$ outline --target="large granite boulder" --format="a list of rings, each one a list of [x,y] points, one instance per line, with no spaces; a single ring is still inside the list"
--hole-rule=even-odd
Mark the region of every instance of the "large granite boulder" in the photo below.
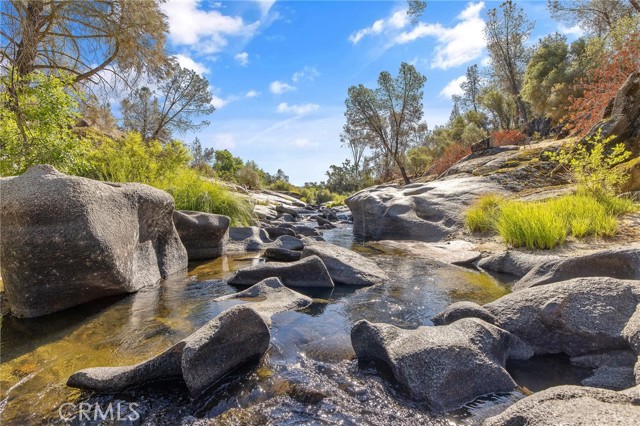
[[[271,247],[266,249],[263,256],[267,259],[284,262],[292,262],[297,261],[301,259],[301,252],[282,248]]]
[[[578,278],[553,284],[524,289],[507,295],[483,306],[496,318],[496,325],[520,337],[531,345],[537,354],[564,353],[571,356],[583,355],[591,352],[618,349],[629,349],[629,344],[623,336],[623,330],[634,313],[640,300],[640,281],[618,279],[602,277]]]
[[[273,277],[277,277],[288,287],[334,288],[334,284],[325,265],[319,257],[315,256],[311,256],[296,262],[272,262],[260,264],[236,271],[227,281],[229,285],[253,285],[267,278]]]
[[[187,251],[189,260],[201,260],[213,258],[223,255],[229,238],[229,232],[230,218],[226,216],[200,212],[190,211],[175,211],[173,217],[174,223],[181,240]]]
[[[522,277],[541,264],[546,262],[559,260],[559,256],[546,255],[530,254],[519,251],[510,250],[504,252],[489,256],[478,261],[477,266],[487,271],[510,274],[518,277]]]
[[[273,242],[266,231],[256,226],[251,226],[249,227],[233,227],[229,228],[229,240],[228,251],[259,251],[264,249],[264,244]]]
[[[138,386],[155,381],[169,379],[183,379],[192,396],[197,396],[227,375],[241,366],[264,355],[269,347],[270,335],[268,325],[259,313],[247,306],[235,306],[226,310],[201,328],[160,355],[135,365],[122,367],[97,367],[78,371],[69,377],[67,386],[107,393],[119,392],[125,389]]]
[[[375,262],[349,249],[325,242],[318,242],[303,248],[302,255],[302,259],[312,256],[316,256],[320,258],[325,265],[334,283],[338,283],[347,285],[366,286],[382,283],[390,279],[385,272],[377,266]]]
[[[500,414],[484,421],[483,426],[516,426],[520,425],[555,426],[561,425],[566,426],[608,425],[627,426],[634,426],[640,424],[640,398],[631,396],[621,392],[587,387],[571,386],[558,386],[536,393],[517,402]]]
[[[115,184],[62,174],[49,165],[33,166],[20,176],[0,180],[0,242],[1,272],[11,312],[18,317],[35,317],[58,311],[99,298],[116,294],[134,292],[147,285],[156,284],[160,279],[187,270],[187,253],[173,224],[174,201],[166,192],[141,184]]]
[[[380,240],[385,239],[396,240],[405,239],[423,241],[439,241],[461,228],[464,221],[463,212],[471,202],[484,193],[504,191],[500,185],[484,177],[460,177],[451,179],[412,184],[401,187],[390,185],[382,185],[363,190],[346,199],[346,203],[353,215],[354,224],[353,229],[355,235]]]
[[[635,248],[607,250],[580,256],[563,259],[549,260],[538,265],[517,282],[514,286],[514,290],[518,290],[580,277],[610,277],[629,280],[640,280],[640,248]]]
[[[434,325],[447,325],[464,318],[478,318],[490,324],[495,324],[496,319],[487,309],[476,303],[468,301],[462,301],[451,304],[444,309],[444,310],[432,317],[432,321]]]
[[[406,390],[413,399],[428,404],[432,410],[441,411],[456,408],[482,395],[495,392],[509,392],[517,386],[505,368],[506,359],[527,359],[534,354],[527,344],[512,334],[478,319],[467,318],[446,326],[422,327],[412,330],[404,330],[388,324],[372,324],[365,320],[357,322],[351,332],[351,340],[358,358],[362,360],[371,359],[382,361],[390,367],[395,378]]]
[[[272,277],[265,279],[243,291],[233,294],[224,296],[214,299],[215,302],[233,300],[250,303],[250,307],[264,316],[268,323],[270,321],[270,317],[275,314],[291,310],[298,310],[309,306],[312,302],[311,298],[294,291],[286,287],[279,278]]]

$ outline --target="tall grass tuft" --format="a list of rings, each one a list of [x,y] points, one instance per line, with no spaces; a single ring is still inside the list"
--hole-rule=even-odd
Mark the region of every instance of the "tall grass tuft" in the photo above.
[[[517,247],[526,247],[530,249],[551,249],[565,242],[568,237],[582,238],[588,236],[602,237],[615,235],[617,228],[616,216],[633,210],[637,207],[629,200],[623,199],[608,195],[590,195],[584,192],[541,201],[531,202],[505,200],[495,195],[484,196],[467,212],[466,225],[471,231],[480,231],[493,230],[499,234],[507,244]]]

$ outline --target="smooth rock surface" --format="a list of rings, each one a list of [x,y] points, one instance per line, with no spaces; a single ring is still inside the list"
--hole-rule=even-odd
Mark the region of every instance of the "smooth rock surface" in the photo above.
[[[632,364],[631,366],[603,366],[595,370],[595,372],[589,377],[581,381],[581,385],[614,390],[623,390],[634,386],[635,384],[634,368]]]
[[[320,258],[316,256],[312,256],[303,259],[297,262],[284,263],[280,262],[272,262],[256,265],[236,271],[226,282],[231,285],[253,285],[269,277],[277,277],[288,287],[304,287],[333,288],[334,284],[328,272],[326,267]]]
[[[639,305],[630,319],[623,330],[622,334],[625,339],[637,355],[640,355],[640,305]]]
[[[319,257],[325,265],[334,283],[338,283],[347,285],[364,286],[379,284],[389,280],[387,274],[379,268],[375,262],[349,249],[325,242],[318,242],[303,248],[302,255],[302,259],[314,256]]]
[[[187,251],[189,260],[201,260],[214,258],[223,255],[229,238],[229,232],[230,218],[226,216],[200,212],[190,211],[174,211],[173,220],[181,240]]]
[[[533,355],[531,348],[515,336],[476,318],[460,320],[448,326],[420,327],[414,330],[404,330],[388,324],[372,324],[365,320],[357,322],[351,332],[352,343],[359,360],[376,359],[388,364],[395,378],[408,392],[413,399],[428,404],[432,410],[441,411],[456,408],[482,395],[495,392],[509,392],[517,386],[504,367],[508,358],[525,359]]]
[[[633,314],[640,299],[640,281],[624,280],[602,277],[579,278],[557,283],[525,289],[509,294],[483,306],[496,317],[496,325],[522,338],[532,346],[537,354],[564,353],[570,356],[578,356],[592,352],[619,349],[628,349],[629,345],[622,335],[622,331]]]
[[[193,396],[197,396],[234,370],[252,360],[261,357],[268,350],[270,337],[268,326],[260,314],[248,306],[235,306],[226,310],[192,334],[163,353],[139,364],[121,367],[97,367],[78,371],[69,377],[67,385],[73,387],[105,393],[119,392],[129,388],[160,380],[182,378]]]
[[[432,242],[440,241],[463,226],[463,213],[471,202],[481,195],[490,192],[504,192],[502,186],[484,177],[459,177],[452,179],[435,181],[427,183],[419,183],[398,187],[391,185],[382,185],[363,190],[347,198],[345,202],[353,214],[354,226],[354,235],[380,240],[400,240],[405,239]]]
[[[640,399],[610,390],[575,386],[559,386],[538,392],[519,401],[500,414],[484,421],[483,426],[515,426],[519,425],[554,426],[562,425],[567,426],[607,425],[628,426],[634,426],[640,424]]]
[[[297,261],[301,259],[301,252],[297,251],[280,248],[267,248],[264,253],[264,257],[268,259],[273,260],[284,262],[293,262]]]
[[[457,302],[450,305],[441,312],[432,317],[432,321],[434,325],[447,325],[464,318],[478,318],[490,324],[495,324],[496,318],[486,309],[476,303],[468,301],[464,301],[460,302]]]
[[[141,184],[113,184],[62,174],[49,165],[33,166],[20,176],[0,180],[0,252],[3,281],[11,312],[18,317],[35,317],[58,311],[103,297],[116,294],[134,292],[143,287],[157,283],[160,279],[187,270],[187,253],[173,224],[174,201],[166,192]]]
[[[478,261],[477,266],[482,269],[489,271],[501,273],[505,273],[517,276],[522,277],[529,273],[532,269],[545,262],[559,260],[558,256],[530,254],[517,251],[510,250],[505,252],[493,255],[482,259]]]
[[[382,240],[377,242],[377,244],[397,250],[403,251],[415,256],[431,258],[440,262],[456,265],[470,265],[481,257],[481,252],[475,249],[475,244],[462,240],[456,240],[434,243],[405,240],[401,241],[387,240]]]
[[[548,261],[541,264],[534,268],[514,285],[514,290],[518,290],[580,277],[609,277],[628,280],[640,280],[640,248],[606,250],[586,255]]]

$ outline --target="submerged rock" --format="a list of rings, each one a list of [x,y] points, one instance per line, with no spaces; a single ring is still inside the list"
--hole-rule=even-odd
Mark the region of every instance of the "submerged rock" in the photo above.
[[[33,166],[21,176],[0,180],[0,196],[2,203],[0,217],[0,256],[2,260],[2,276],[11,312],[18,317],[35,317],[58,311],[103,297],[116,294],[134,292],[147,285],[156,284],[160,279],[187,270],[187,253],[173,224],[174,201],[166,192],[141,184],[115,184],[62,174],[50,165]]]
[[[630,280],[640,280],[640,248],[606,250],[582,256],[547,261],[535,267],[514,285],[514,290],[518,290],[580,277],[609,277]]]
[[[464,177],[423,183],[419,183],[398,187],[391,185],[383,185],[363,190],[345,200],[353,215],[354,225],[354,234],[363,237],[377,239],[401,240],[405,239],[432,242],[441,240],[461,228],[464,220],[463,212],[470,203],[484,193],[504,191],[500,185],[482,177]]]
[[[426,403],[434,410],[441,411],[456,408],[482,395],[495,392],[511,391],[517,386],[504,367],[508,358],[527,359],[533,355],[531,348],[516,336],[478,319],[463,319],[446,326],[430,327],[420,327],[414,330],[404,330],[388,324],[373,324],[364,320],[357,323],[351,331],[352,343],[359,360],[376,359],[384,362],[390,367],[396,380],[403,385],[413,399]]]
[[[607,425],[632,426],[640,424],[640,398],[609,390],[575,386],[558,386],[536,393],[517,402],[500,414],[484,421],[483,426],[504,426],[527,425],[545,426],[570,425]]]
[[[316,256],[320,258],[325,265],[334,283],[338,283],[347,285],[366,286],[382,283],[390,279],[385,272],[377,266],[375,262],[349,249],[325,242],[317,242],[303,248],[302,259],[312,256]]]
[[[173,220],[181,240],[187,251],[189,260],[201,260],[214,258],[223,255],[229,238],[229,232],[230,218],[226,216],[200,212],[190,211],[174,211]]]
[[[496,325],[522,338],[532,346],[537,354],[565,353],[570,356],[584,355],[591,352],[630,348],[622,333],[634,312],[640,300],[640,281],[618,279],[602,277],[578,278],[553,284],[524,289],[507,295],[483,306],[496,318]]]
[[[237,300],[251,302],[250,307],[267,317],[270,317],[275,314],[286,311],[303,309],[312,303],[312,299],[288,288],[277,278],[272,277],[264,280],[243,291],[233,294],[216,298],[215,302],[230,300]]]
[[[68,386],[100,392],[117,392],[153,381],[182,378],[193,396],[197,396],[234,370],[252,360],[263,356],[269,347],[270,333],[267,325],[259,313],[247,306],[235,306],[223,312],[191,335],[156,357],[135,365],[122,367],[99,367],[82,370],[71,375],[67,382]]]
[[[285,263],[279,262],[271,262],[257,265],[236,271],[227,281],[229,285],[252,285],[270,277],[277,277],[288,287],[304,287],[333,288],[334,284],[329,274],[325,265],[319,257],[315,256],[311,256],[296,262]]]

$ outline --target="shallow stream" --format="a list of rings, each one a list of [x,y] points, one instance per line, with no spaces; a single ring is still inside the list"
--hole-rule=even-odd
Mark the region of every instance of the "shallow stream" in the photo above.
[[[82,368],[133,364],[154,356],[199,328],[230,305],[211,301],[216,297],[238,291],[223,281],[232,271],[262,261],[257,253],[221,257],[213,261],[189,265],[189,278],[173,279],[131,295],[99,301],[37,319],[2,318],[1,331],[0,398],[0,425],[70,424],[105,425],[178,425],[182,424],[235,425],[411,425],[476,424],[486,417],[502,410],[529,390],[536,391],[557,384],[577,383],[586,372],[569,366],[563,358],[545,358],[508,366],[516,381],[523,387],[520,391],[482,398],[448,415],[436,414],[408,399],[382,366],[376,365],[358,365],[348,336],[353,324],[361,319],[409,328],[431,324],[430,318],[450,303],[465,299],[485,304],[509,292],[508,283],[483,273],[408,255],[400,251],[386,252],[374,243],[354,242],[349,226],[324,232],[328,241],[353,249],[377,262],[391,277],[389,284],[367,288],[336,287],[333,291],[302,292],[314,298],[314,303],[304,311],[280,313],[273,318],[271,346],[265,358],[257,365],[235,374],[215,391],[193,401],[182,384],[169,382],[113,395],[94,395],[65,386],[68,376]],[[134,404],[140,419],[128,421],[65,421],[61,415],[70,417],[63,404],[80,402],[103,407],[110,403]]]

